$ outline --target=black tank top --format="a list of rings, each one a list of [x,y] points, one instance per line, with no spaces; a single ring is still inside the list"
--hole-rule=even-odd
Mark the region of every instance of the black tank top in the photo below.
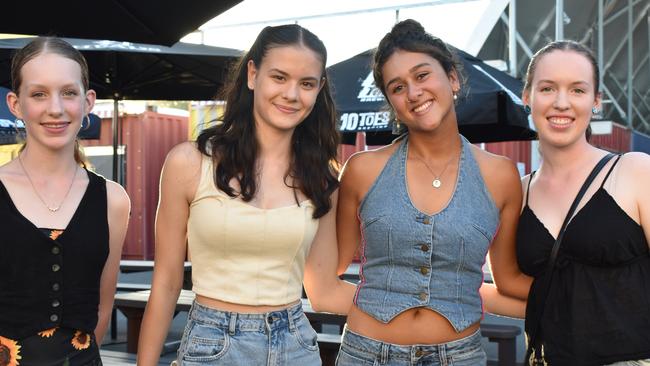
[[[58,327],[76,329],[91,335],[97,323],[101,273],[109,253],[109,232],[107,214],[106,180],[102,177],[87,171],[89,182],[84,195],[68,225],[60,235],[54,239],[46,235],[18,211],[4,186],[0,181],[0,336],[15,340],[19,340],[44,330]]]
[[[540,334],[546,359],[552,365],[599,365],[621,361],[650,358],[650,252],[643,228],[632,219],[603,187],[613,168],[618,162],[619,156],[607,173],[597,191],[574,217],[568,225],[558,254],[551,286],[542,316]],[[529,190],[534,171],[530,177],[526,194],[526,199],[517,230],[517,258],[521,271],[534,278],[528,300],[525,329],[529,335],[534,333],[534,319],[538,319],[547,269],[547,263],[555,239],[545,227],[528,205]]]

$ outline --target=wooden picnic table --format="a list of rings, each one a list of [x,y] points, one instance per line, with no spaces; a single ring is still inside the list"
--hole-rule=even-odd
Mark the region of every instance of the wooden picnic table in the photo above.
[[[149,271],[153,271],[154,265],[154,260],[120,260],[120,271],[124,273],[141,272]],[[187,261],[183,263],[186,272],[191,271],[191,262]]]
[[[146,290],[124,293],[117,293],[115,296],[114,306],[122,312],[127,319],[127,352],[132,353],[137,353],[138,340],[140,329],[145,307],[150,295],[150,290]],[[317,324],[334,324],[341,327],[345,324],[346,318],[344,315],[320,312],[315,312],[310,305],[308,300],[303,298],[302,301],[303,310],[311,322]],[[181,290],[175,309],[178,312],[185,311],[189,311],[195,296],[193,292],[189,290]]]

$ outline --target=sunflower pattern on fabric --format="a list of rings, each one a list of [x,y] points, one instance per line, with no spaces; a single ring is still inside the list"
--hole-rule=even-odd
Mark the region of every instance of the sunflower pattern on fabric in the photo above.
[[[59,327],[57,327],[45,330],[38,332],[38,335],[44,338],[48,338],[52,336],[58,328]]]
[[[15,341],[4,337],[0,336],[0,366],[18,366],[21,358],[20,351],[21,346]]]
[[[49,235],[50,239],[55,240],[63,233],[63,230],[53,230],[55,229],[51,230]]]
[[[86,333],[77,330],[74,335],[74,336],[71,341],[71,343],[75,349],[80,350],[84,350],[90,347],[91,341],[91,337]]]

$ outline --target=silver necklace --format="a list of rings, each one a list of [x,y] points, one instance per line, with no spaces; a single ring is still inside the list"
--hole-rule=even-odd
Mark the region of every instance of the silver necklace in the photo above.
[[[67,198],[70,192],[77,174],[79,166],[77,165],[73,176],[67,191],[64,197],[58,206],[54,207],[50,207],[45,201],[39,193],[36,188],[30,176],[26,170],[24,166],[21,157],[19,153],[18,158],[19,163],[29,182],[36,195],[45,207],[52,213],[56,212],[60,209]]]
[[[434,177],[434,178],[431,184],[434,188],[438,189],[441,187],[442,183],[440,179],[452,161],[455,160],[455,156],[452,156],[445,165],[440,173],[441,174],[436,174],[429,166],[424,159],[416,155],[412,154],[412,156],[421,161],[429,171]]]

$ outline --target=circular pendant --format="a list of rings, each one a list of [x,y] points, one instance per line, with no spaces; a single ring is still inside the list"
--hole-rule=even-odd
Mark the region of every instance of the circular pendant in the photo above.
[[[441,185],[441,181],[438,179],[434,179],[432,183],[432,186],[435,188],[439,188]]]

